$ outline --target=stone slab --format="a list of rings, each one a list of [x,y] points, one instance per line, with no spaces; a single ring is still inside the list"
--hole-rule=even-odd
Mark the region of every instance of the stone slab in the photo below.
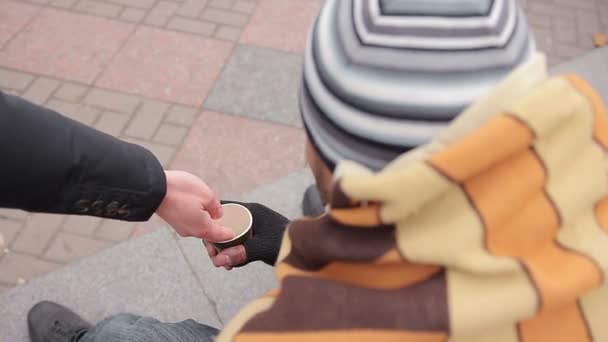
[[[237,200],[245,202],[255,202],[263,204],[291,219],[299,218],[302,215],[301,204],[303,193],[309,185],[314,184],[314,179],[309,168],[306,168],[300,171],[295,172],[272,183],[260,187],[248,193],[238,197]]]
[[[301,68],[302,60],[300,56],[263,48],[241,45],[236,48],[234,53],[216,83],[205,103],[205,108],[215,111],[282,123],[298,127],[302,126],[297,103],[297,95],[301,80]]]
[[[164,321],[179,321],[190,318],[214,326],[220,326],[220,322],[204,292],[180,251],[173,234],[166,230],[160,231],[120,245],[87,259],[13,289],[0,295],[0,334],[2,341],[27,342],[26,317],[28,309],[37,302],[43,300],[53,300],[72,308],[89,320],[95,322],[110,315],[122,312],[148,315]]]

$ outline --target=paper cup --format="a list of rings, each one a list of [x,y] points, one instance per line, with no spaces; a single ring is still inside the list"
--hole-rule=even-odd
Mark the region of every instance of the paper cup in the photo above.
[[[245,242],[251,235],[253,221],[253,217],[250,211],[245,207],[239,204],[233,203],[222,204],[223,210],[223,217],[219,220],[220,224],[233,230],[235,234],[234,239],[218,242],[213,242],[214,246],[219,250],[239,245]]]

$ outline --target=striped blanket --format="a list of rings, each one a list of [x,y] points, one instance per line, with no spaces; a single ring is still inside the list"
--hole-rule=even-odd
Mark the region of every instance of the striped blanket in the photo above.
[[[608,193],[606,169],[608,142],[608,123],[601,98],[586,82],[574,75],[547,78],[544,56],[536,56],[532,62],[521,67],[486,97],[465,111],[455,123],[431,144],[400,157],[377,174],[348,161],[337,168],[330,209],[323,217],[294,221],[286,232],[276,270],[281,287],[246,307],[224,330],[218,341],[260,342],[275,341],[497,341],[501,342],[530,341],[572,342],[608,341],[608,287],[604,285],[608,261]]]

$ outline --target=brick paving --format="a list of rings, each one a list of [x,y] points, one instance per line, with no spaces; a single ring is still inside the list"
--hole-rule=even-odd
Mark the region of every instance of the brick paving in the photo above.
[[[222,196],[228,197],[244,193],[304,168],[303,152],[304,135],[297,117],[296,98],[301,59],[308,28],[323,0],[0,0],[0,90],[26,98],[107,133],[150,149],[166,167],[185,169],[202,177]],[[18,284],[126,240],[160,228],[164,225],[157,216],[145,223],[127,223],[84,217],[24,213],[20,211],[0,209],[0,232],[6,243],[0,250],[0,293]],[[552,65],[580,55],[593,48],[591,35],[601,31],[608,32],[608,2],[601,0],[527,0],[525,6],[541,49],[547,52]]]

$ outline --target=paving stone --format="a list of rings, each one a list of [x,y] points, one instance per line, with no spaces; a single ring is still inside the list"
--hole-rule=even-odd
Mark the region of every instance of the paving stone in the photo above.
[[[221,320],[226,325],[245,305],[258,298],[270,290],[277,287],[273,268],[261,262],[256,262],[240,268],[236,268],[230,271],[216,268],[212,265],[200,240],[192,238],[180,238],[178,242],[182,251],[199,279],[200,284],[204,287],[205,292],[214,303]]]
[[[159,100],[193,106],[200,106],[232,50],[233,47],[231,43],[178,32],[158,29],[147,26],[140,26],[135,33],[116,56],[99,79],[96,85],[108,89],[137,94]]]
[[[229,26],[221,25],[218,29],[215,34],[215,38],[223,39],[231,41],[238,41],[240,37],[242,31],[240,28]]]
[[[174,3],[166,1],[160,1],[148,14],[143,22],[150,25],[158,26],[162,26],[166,25],[171,16],[176,12],[179,6]]]
[[[14,1],[2,1],[0,4],[0,50],[3,45],[16,35],[39,11],[39,7],[34,6],[27,4]]]
[[[54,0],[50,2],[51,7],[52,6],[62,8],[72,8],[76,2],[79,0]]]
[[[156,232],[160,230],[167,230],[169,231],[173,229],[164,221],[158,215],[154,214],[148,221],[144,222],[137,223],[135,227],[131,232],[129,239],[139,238],[144,235]]]
[[[133,7],[143,9],[149,9],[153,7],[156,1],[157,0],[105,0],[105,1],[116,4],[128,7]]]
[[[113,136],[120,136],[129,119],[129,117],[123,114],[119,114],[112,112],[104,112],[95,124],[95,128]]]
[[[145,17],[146,13],[146,11],[141,9],[133,8],[125,8],[125,9],[121,15],[120,18],[121,19],[132,22],[140,22]]]
[[[322,0],[309,0],[305,1],[297,0],[260,0],[257,5],[256,9],[241,37],[241,42],[247,44],[300,54],[304,51],[309,29],[323,2]]]
[[[553,2],[554,6],[559,7],[557,6],[562,7],[571,8],[571,7],[590,10],[594,10],[596,5],[595,0],[578,0],[574,1],[566,0],[553,0]]]
[[[80,235],[86,235],[84,236],[92,235],[97,229],[102,219],[96,217],[86,216],[67,216],[66,221],[65,221],[61,230],[64,232]]]
[[[84,96],[89,89],[87,86],[71,83],[65,83],[55,92],[54,97],[59,99],[68,101],[73,102],[77,102],[81,101]]]
[[[527,16],[529,23],[536,27],[551,28],[552,21],[550,16],[545,15],[541,15],[534,13],[529,13]]]
[[[204,112],[192,127],[182,147],[171,166],[172,169],[180,169],[194,173],[210,184],[219,196],[241,194],[285,176],[304,167],[305,163],[304,157],[305,133],[300,129],[258,120],[253,120],[231,115],[209,112]]]
[[[27,218],[28,214],[27,212],[20,210],[12,209],[0,208],[0,217],[4,218],[8,218],[16,220],[22,220],[26,218]]]
[[[88,84],[92,83],[133,31],[133,25],[100,17],[84,15],[51,8],[45,8],[32,20],[27,29],[23,31],[0,51],[0,65],[41,75]]]
[[[215,30],[216,25],[211,23],[194,20],[178,17],[173,17],[169,22],[167,27],[170,29],[208,36],[212,35]]]
[[[64,221],[64,216],[47,214],[34,214],[28,217],[22,230],[12,245],[12,250],[35,255],[41,255]]]
[[[62,263],[68,263],[87,256],[93,255],[110,246],[108,242],[93,239],[86,237],[71,234],[59,233],[51,244],[47,252],[45,253],[44,258],[53,262]]]
[[[235,0],[211,0],[211,1],[209,4],[210,7],[213,7],[223,9],[228,9],[232,8],[235,2]]]
[[[4,69],[0,68],[0,87],[22,91],[26,89],[30,83],[34,80],[33,76],[25,73]]]
[[[176,105],[173,105],[169,111],[167,116],[164,121],[166,122],[178,125],[186,126],[190,126],[194,121],[201,111],[195,108]]]
[[[165,113],[169,107],[169,104],[157,101],[145,101],[139,109],[131,122],[125,132],[126,135],[137,138],[149,139],[154,135],[163,119]]]
[[[176,12],[176,14],[182,16],[192,18],[197,18],[201,13],[207,4],[207,0],[186,0],[180,8]]]
[[[263,185],[257,188],[252,191],[234,198],[234,200],[246,202],[252,202],[261,203],[278,212],[290,219],[295,219],[303,216],[301,206],[302,196],[309,185],[316,184],[309,167],[290,174],[282,178],[276,180],[269,184]]]
[[[109,241],[120,242],[128,239],[135,225],[134,223],[109,220],[104,220],[95,234],[96,237]]]
[[[26,321],[27,311],[37,302],[43,300],[52,300],[72,308],[90,322],[97,322],[106,317],[122,312],[128,312],[154,317],[167,322],[176,322],[187,319],[194,319],[201,323],[217,327],[222,327],[212,305],[204,293],[199,281],[191,270],[174,239],[168,232],[158,232],[116,247],[93,257],[84,259],[75,264],[42,278],[33,280],[8,292],[0,297],[0,330],[3,342],[28,342]]]
[[[160,127],[154,138],[155,141],[166,144],[171,145],[176,145],[180,144],[183,139],[188,131],[186,128],[167,124],[162,124]]]
[[[19,278],[21,278],[27,281],[37,276],[45,274],[60,268],[63,265],[39,259],[25,254],[17,253],[11,251],[0,260],[0,282],[5,284],[16,285]],[[0,330],[4,333],[6,330]]]
[[[92,125],[93,123],[101,113],[101,110],[92,107],[85,104],[78,104],[55,99],[51,99],[46,105],[47,107],[52,109],[63,115],[87,125]]]
[[[111,91],[102,89],[95,88],[90,91],[84,100],[85,103],[118,112],[127,113],[133,113],[141,101],[134,96]]]
[[[598,14],[594,11],[577,10],[577,19],[578,29],[580,33],[585,34],[592,35],[596,33],[601,31],[601,27],[600,22]]]
[[[23,222],[14,220],[6,219],[0,219],[0,236],[3,236],[4,242],[7,245],[3,246],[0,242],[0,255],[2,250],[2,249],[7,247],[11,245],[11,242],[15,239],[23,224]]]
[[[569,59],[574,57],[581,56],[586,50],[580,47],[572,45],[566,44],[556,44],[553,51],[554,51],[556,55],[560,57]]]
[[[249,19],[248,16],[241,13],[226,10],[211,8],[209,8],[204,10],[201,16],[202,19],[220,24],[232,25],[233,26],[242,27],[246,25]]]
[[[552,33],[552,36],[555,37],[555,40],[562,43],[575,44],[577,40],[578,36],[578,32],[577,31],[576,26],[569,24],[563,24],[559,25],[554,25]]]
[[[220,112],[234,114],[282,123],[294,126],[301,127],[301,122],[297,102],[297,96],[301,80],[301,57],[286,53],[268,49],[240,45],[236,49],[205,102],[205,108]]]
[[[255,1],[249,0],[237,0],[233,6],[232,10],[236,11],[249,14],[253,13],[255,11],[256,5]]]
[[[116,18],[120,14],[123,9],[122,7],[117,5],[95,1],[86,0],[82,0],[73,8],[77,11],[80,11],[98,16],[106,17],[111,18]]]
[[[40,77],[34,81],[34,82],[22,96],[26,99],[34,103],[41,105],[45,104],[55,90],[59,87],[60,83],[59,81],[43,77]]]
[[[169,165],[173,158],[175,153],[175,148],[167,146],[163,144],[160,144],[147,141],[129,138],[122,139],[131,143],[137,144],[151,151],[159,160],[161,164],[165,167]]]

